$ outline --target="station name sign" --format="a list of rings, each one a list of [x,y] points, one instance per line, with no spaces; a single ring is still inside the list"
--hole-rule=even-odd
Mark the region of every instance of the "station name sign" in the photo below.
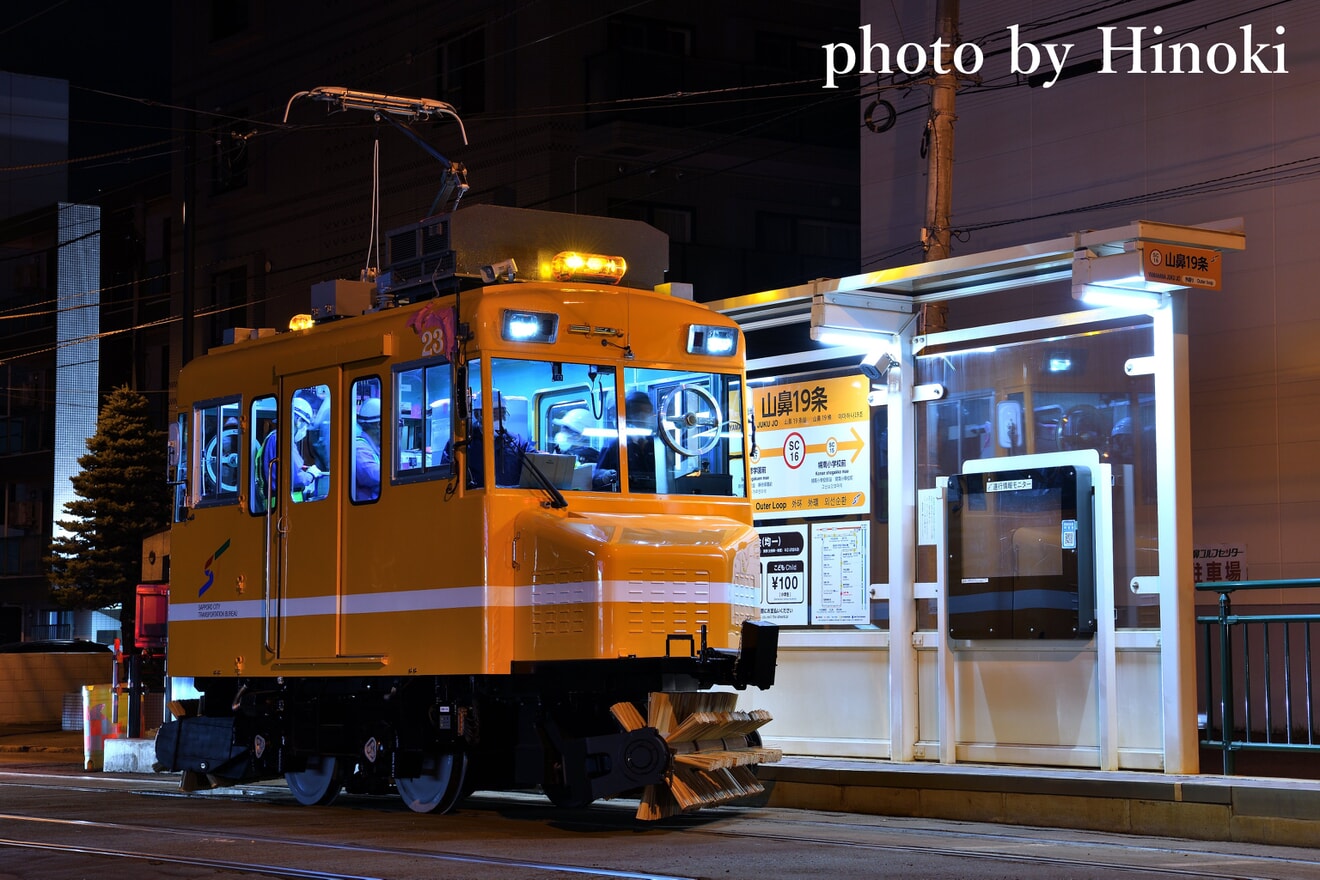
[[[1142,276],[1145,281],[1163,283],[1198,289],[1217,290],[1222,288],[1222,263],[1220,251],[1182,245],[1145,241],[1138,241],[1138,249],[1141,255]]]

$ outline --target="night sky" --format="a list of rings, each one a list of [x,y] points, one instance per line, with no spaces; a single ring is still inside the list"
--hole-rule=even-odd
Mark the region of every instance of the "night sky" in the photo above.
[[[163,106],[169,102],[171,63],[169,3],[162,0],[114,4],[95,0],[52,0],[42,3],[26,1],[6,4],[0,16],[0,71],[68,80],[70,104],[70,199],[91,202],[107,191],[162,174],[168,184],[170,140],[169,111]]]

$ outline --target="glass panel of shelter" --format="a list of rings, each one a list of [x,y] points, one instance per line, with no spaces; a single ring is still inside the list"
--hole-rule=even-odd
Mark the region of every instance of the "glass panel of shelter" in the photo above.
[[[918,489],[933,488],[938,478],[958,473],[968,459],[1093,448],[1113,470],[1114,583],[1121,584],[1158,573],[1158,553],[1153,376],[1129,375],[1124,366],[1129,359],[1150,356],[1154,344],[1150,323],[1102,331],[988,347],[979,339],[976,348],[917,356],[916,383],[943,385],[943,399],[916,404]],[[1147,628],[1159,626],[1159,608],[1153,597],[1133,595],[1130,590],[1115,590],[1118,628]],[[936,599],[917,600],[919,628],[935,630]]]

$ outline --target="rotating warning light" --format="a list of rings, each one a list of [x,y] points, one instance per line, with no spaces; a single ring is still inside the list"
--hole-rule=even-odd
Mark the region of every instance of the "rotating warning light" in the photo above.
[[[504,340],[512,342],[532,342],[553,343],[557,336],[558,315],[553,313],[545,313],[525,311],[505,310],[503,314],[501,335]]]
[[[627,269],[626,262],[623,257],[575,252],[560,252],[553,257],[550,264],[550,274],[555,281],[581,281],[608,284],[616,284],[621,281]]]

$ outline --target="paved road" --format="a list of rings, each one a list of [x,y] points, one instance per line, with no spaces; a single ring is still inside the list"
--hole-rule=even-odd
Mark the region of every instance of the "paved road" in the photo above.
[[[180,795],[175,777],[86,774],[74,763],[0,754],[0,878],[94,877],[98,880],[219,877],[432,878],[698,878],[978,878],[1078,878],[1130,877],[1311,878],[1320,875],[1320,852],[1246,845],[1222,845],[997,826],[757,808],[723,808],[654,825],[638,824],[630,815],[636,803],[616,802],[576,811],[558,811],[540,796],[474,796],[451,816],[413,814],[396,798],[343,797],[325,809],[298,806],[282,786],[254,786],[222,794]]]

